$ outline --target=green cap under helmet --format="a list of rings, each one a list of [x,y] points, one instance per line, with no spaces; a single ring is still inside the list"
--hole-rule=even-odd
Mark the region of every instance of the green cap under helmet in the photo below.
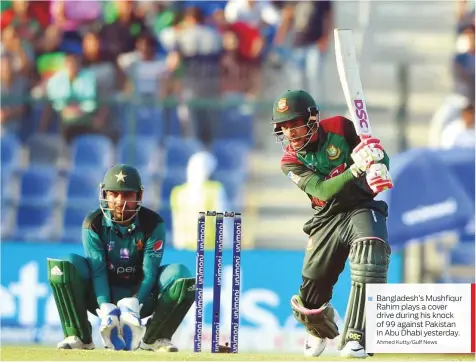
[[[274,124],[288,121],[303,116],[309,116],[309,108],[316,108],[316,103],[312,96],[308,92],[301,90],[288,90],[274,101],[272,123]]]
[[[102,185],[102,189],[106,191],[134,191],[139,192],[143,190],[141,178],[137,169],[129,165],[123,164],[118,164],[109,169],[105,175]]]

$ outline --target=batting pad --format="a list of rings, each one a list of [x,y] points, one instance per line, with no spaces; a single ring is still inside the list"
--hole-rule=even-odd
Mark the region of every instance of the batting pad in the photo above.
[[[87,312],[84,293],[85,289],[83,283],[76,274],[76,269],[71,262],[62,260],[47,258],[48,279],[52,289],[55,302],[57,307],[65,337],[72,336],[76,336],[80,338],[83,343],[92,343],[91,326],[87,317]]]
[[[362,239],[353,243],[349,254],[351,274],[351,289],[345,317],[343,332],[338,349],[342,349],[348,341],[357,341],[363,346],[365,346],[365,285],[369,283],[386,283],[389,261],[390,250],[387,244],[380,240],[376,239]]]
[[[143,338],[144,343],[152,344],[158,339],[166,338],[171,339],[173,335],[188,312],[194,301],[195,295],[195,278],[182,278],[178,279],[158,297],[152,318],[148,321],[147,329]]]
[[[304,325],[309,333],[316,337],[333,339],[339,335],[338,328],[334,320],[335,313],[334,312],[334,308],[328,303],[325,304],[318,309],[309,309],[305,307],[300,296],[296,295],[291,298],[291,306],[296,320]]]

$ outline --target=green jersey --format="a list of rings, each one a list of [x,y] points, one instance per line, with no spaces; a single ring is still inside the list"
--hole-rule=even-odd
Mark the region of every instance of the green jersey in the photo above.
[[[122,226],[105,217],[99,208],[87,216],[83,222],[82,239],[85,255],[90,264],[94,291],[99,305],[111,302],[110,286],[131,287],[137,291],[137,297],[141,303],[150,293],[157,282],[157,278],[164,251],[166,230],[164,222],[160,215],[149,209],[142,207],[131,224],[127,226]]]
[[[319,129],[305,148],[296,153],[289,145],[281,161],[281,167],[284,173],[302,190],[307,194],[311,201],[312,207],[315,211],[315,217],[325,217],[334,215],[341,212],[346,212],[359,207],[368,207],[377,209],[386,215],[387,207],[385,203],[380,201],[374,201],[374,194],[369,187],[364,176],[356,179],[349,168],[353,163],[351,156],[352,150],[359,144],[360,140],[351,121],[344,117],[338,116],[322,120],[319,124]],[[389,166],[389,159],[386,152],[384,158],[381,162]]]

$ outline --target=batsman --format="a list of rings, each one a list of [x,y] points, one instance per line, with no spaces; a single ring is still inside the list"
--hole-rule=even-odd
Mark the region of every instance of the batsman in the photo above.
[[[65,339],[57,345],[59,349],[94,349],[91,326],[88,320],[87,310],[100,318],[100,337],[105,348],[116,350],[134,350],[139,348],[159,352],[174,352],[179,351],[170,340],[194,301],[195,279],[184,265],[178,264],[161,265],[165,244],[166,228],[160,215],[151,210],[141,206],[144,188],[138,171],[132,166],[120,164],[109,169],[100,185],[99,208],[86,216],[82,228],[82,240],[85,257],[73,253],[63,260],[48,259],[48,276],[60,318]],[[145,326],[142,319],[151,316]]]
[[[386,283],[391,250],[387,240],[386,216],[388,208],[386,202],[373,200],[377,194],[394,186],[389,173],[389,159],[378,138],[368,138],[361,141],[350,119],[338,116],[320,120],[318,107],[312,96],[303,90],[289,90],[276,99],[273,106],[272,124],[277,141],[283,145],[284,154],[281,161],[281,169],[310,199],[315,215],[302,227],[308,238],[302,271],[302,282],[298,295],[292,296],[291,305],[295,318],[306,327],[307,333],[304,349],[305,355],[317,357],[325,350],[327,339],[333,339],[339,335],[338,328],[334,320],[335,311],[330,303],[334,286],[349,258],[351,274],[351,287],[343,330],[340,335],[339,349],[342,356],[364,358],[368,356],[365,350],[365,284],[370,283]]]

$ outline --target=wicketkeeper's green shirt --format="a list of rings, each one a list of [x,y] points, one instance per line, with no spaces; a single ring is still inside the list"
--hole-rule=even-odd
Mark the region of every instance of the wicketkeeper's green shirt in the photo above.
[[[91,269],[93,286],[99,307],[102,303],[110,303],[112,299],[110,290],[110,286],[131,288],[131,290],[137,290],[137,297],[141,303],[151,291],[156,284],[160,265],[162,260],[165,244],[166,229],[163,219],[155,212],[146,208],[142,207],[131,225],[125,227],[111,221],[103,215],[99,208],[87,216],[84,221],[82,231],[82,240],[86,257],[90,263]]]

